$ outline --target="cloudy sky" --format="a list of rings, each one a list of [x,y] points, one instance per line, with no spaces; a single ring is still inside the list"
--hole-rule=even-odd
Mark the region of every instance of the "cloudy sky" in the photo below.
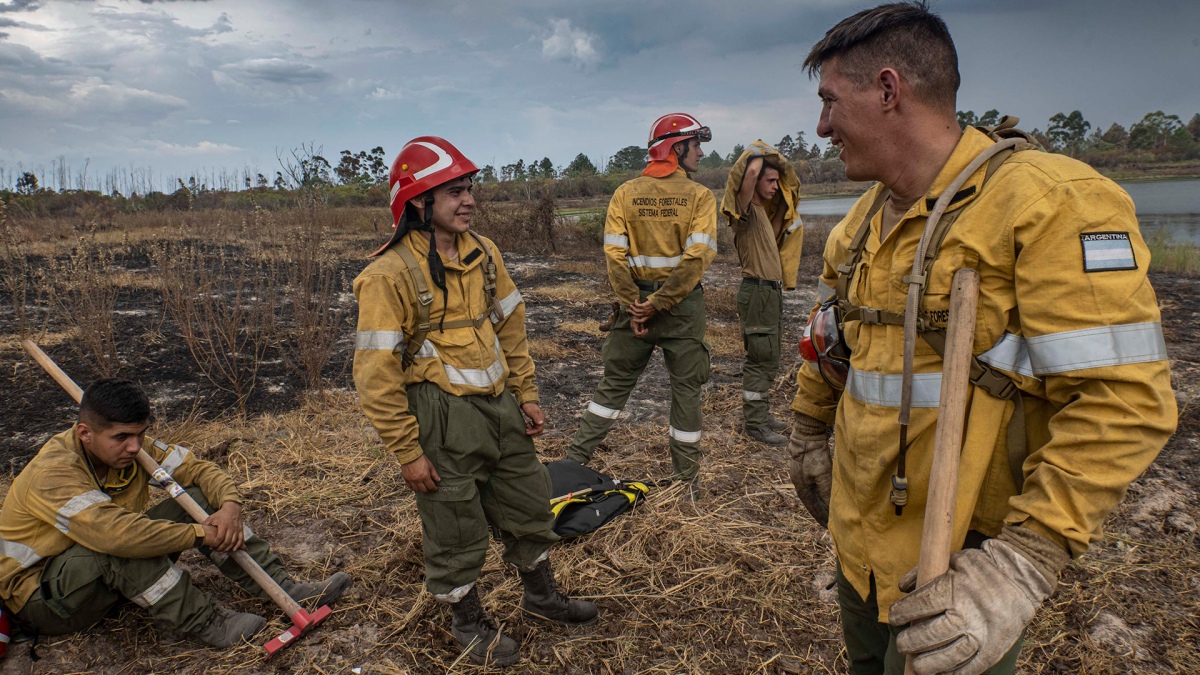
[[[549,157],[560,167],[581,151],[598,163],[623,146],[644,143],[652,118],[675,109],[691,112],[714,129],[712,148],[722,152],[760,137],[771,143],[800,130],[813,143],[819,107],[815,86],[799,69],[809,47],[837,20],[872,4],[842,0],[759,0],[727,1],[613,0],[590,2],[559,0],[356,0],[152,1],[0,0],[0,169],[47,169],[61,156],[77,170],[88,160],[92,175],[117,167],[150,167],[162,175],[225,167],[274,173],[279,152],[313,141],[335,163],[339,151],[384,147],[390,160],[406,140],[425,133],[446,136],[482,166]],[[1025,128],[1042,127],[1053,113],[1080,109],[1093,125],[1129,124],[1158,108],[1187,120],[1200,109],[1200,3],[1192,0],[936,0],[958,46],[964,82],[958,108],[1019,114]]]

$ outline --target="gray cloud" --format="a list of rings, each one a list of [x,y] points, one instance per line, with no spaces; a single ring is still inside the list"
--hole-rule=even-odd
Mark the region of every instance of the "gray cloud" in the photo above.
[[[37,9],[40,5],[39,0],[13,0],[10,2],[0,2],[0,13],[7,13],[23,11],[32,11]]]
[[[316,65],[277,57],[253,58],[224,66],[222,71],[243,82],[254,81],[288,85],[304,85],[328,81],[332,76],[328,71]]]

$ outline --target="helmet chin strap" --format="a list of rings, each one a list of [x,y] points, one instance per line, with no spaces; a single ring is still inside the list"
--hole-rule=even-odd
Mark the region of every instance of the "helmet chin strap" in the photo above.
[[[430,242],[428,258],[428,264],[431,278],[435,285],[442,290],[444,310],[438,325],[439,331],[444,331],[443,325],[445,317],[445,311],[448,306],[448,292],[444,267],[436,247],[436,236],[432,227],[434,197],[432,189],[424,194],[424,216],[421,229],[430,232]]]

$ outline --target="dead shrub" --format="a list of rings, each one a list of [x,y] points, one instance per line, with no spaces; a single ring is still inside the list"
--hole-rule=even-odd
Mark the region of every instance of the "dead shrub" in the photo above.
[[[271,341],[277,314],[278,278],[277,264],[259,245],[222,224],[214,228],[213,239],[202,243],[179,236],[176,242],[165,242],[154,252],[159,274],[159,287],[166,312],[173,320],[199,369],[214,386],[233,395],[240,411],[245,412],[246,402],[255,386],[260,365]]]
[[[93,231],[79,236],[75,245],[64,260],[50,258],[46,267],[41,272],[44,289],[52,307],[57,309],[62,320],[74,333],[75,339],[68,341],[72,351],[101,377],[113,377],[121,372],[123,364],[118,345],[115,316],[120,286],[114,275],[115,259],[118,253],[128,248],[101,244]]]
[[[277,340],[285,362],[304,382],[308,389],[324,390],[323,371],[332,359],[340,328],[346,318],[346,309],[336,302],[345,285],[338,272],[338,259],[332,249],[329,234],[330,226],[335,230],[339,229],[340,220],[314,201],[289,220],[282,229],[283,239],[282,250],[286,263],[284,275],[284,304],[278,324]],[[262,220],[266,213],[256,207],[255,220]]]
[[[473,229],[495,242],[501,251],[545,255],[556,253],[555,232],[559,219],[554,198],[549,192],[536,200],[512,203],[478,202],[473,217]]]
[[[8,217],[5,202],[0,199],[0,287],[8,296],[12,304],[18,336],[23,339],[28,336],[27,313],[27,303],[32,280],[32,274],[29,263],[29,251],[24,239]]]

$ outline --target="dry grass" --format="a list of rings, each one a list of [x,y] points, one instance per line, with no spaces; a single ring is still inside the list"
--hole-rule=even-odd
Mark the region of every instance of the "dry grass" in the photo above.
[[[568,260],[556,260],[553,265],[554,269],[564,272],[583,275],[591,277],[606,277],[607,273],[607,267],[604,259],[596,260]]]
[[[599,321],[564,321],[557,326],[560,331],[580,333],[585,333],[592,336],[603,336],[608,333],[599,330]]]
[[[744,353],[745,347],[739,323],[724,323],[709,321],[705,338],[716,355],[740,358]]]
[[[542,299],[573,302],[592,302],[598,297],[598,282],[580,282],[569,282],[548,286],[532,286],[527,293],[531,296]]]

